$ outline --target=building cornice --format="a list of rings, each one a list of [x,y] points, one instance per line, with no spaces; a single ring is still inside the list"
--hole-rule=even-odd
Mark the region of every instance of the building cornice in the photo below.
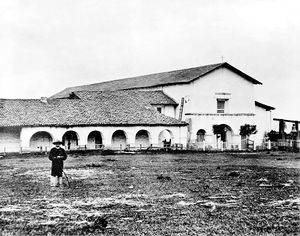
[[[185,113],[186,116],[255,116],[255,114],[253,113]]]

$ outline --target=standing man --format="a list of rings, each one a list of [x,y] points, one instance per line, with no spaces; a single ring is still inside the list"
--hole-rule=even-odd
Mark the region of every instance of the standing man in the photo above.
[[[51,173],[50,185],[53,186],[62,186],[62,179],[63,165],[63,161],[67,159],[67,156],[65,150],[60,146],[62,143],[60,140],[56,140],[52,143],[56,146],[50,150],[49,156],[49,160],[53,161],[52,162]]]

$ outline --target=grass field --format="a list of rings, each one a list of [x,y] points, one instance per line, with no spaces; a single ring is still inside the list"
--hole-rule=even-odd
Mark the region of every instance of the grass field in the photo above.
[[[50,187],[50,161],[45,157],[13,157],[0,159],[0,235],[139,235],[290,235],[298,235],[300,231],[300,155],[288,153],[259,153],[237,154],[223,153],[197,154],[128,155],[111,155],[107,156],[95,155],[86,156],[70,155],[65,163],[65,171],[69,177],[71,189],[67,184],[63,187]]]

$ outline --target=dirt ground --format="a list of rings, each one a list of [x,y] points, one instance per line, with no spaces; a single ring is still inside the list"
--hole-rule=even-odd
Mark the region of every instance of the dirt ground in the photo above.
[[[300,154],[278,153],[254,153],[236,154],[224,153],[137,155],[70,155],[65,163],[65,171],[69,178],[71,189],[64,178],[65,187],[50,187],[50,162],[46,156],[4,157],[0,159],[0,235],[193,235],[298,235],[300,231]]]

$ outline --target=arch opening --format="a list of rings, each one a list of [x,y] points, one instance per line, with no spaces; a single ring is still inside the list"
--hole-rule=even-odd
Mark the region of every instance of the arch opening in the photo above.
[[[158,137],[159,142],[159,144],[158,142],[159,147],[164,147],[166,148],[171,147],[171,146],[174,142],[174,137],[173,133],[169,130],[166,129],[166,130],[161,131],[159,134],[159,139]]]
[[[223,142],[230,143],[232,142],[233,131],[232,131],[231,127],[225,124],[221,124],[219,125],[215,125],[214,128],[214,133],[216,134],[217,138],[217,140],[219,140]]]
[[[135,142],[135,147],[138,148],[143,148],[147,147],[146,148],[150,146],[150,135],[148,131],[146,130],[140,130],[136,133]]]
[[[199,129],[196,134],[196,140],[197,142],[201,142],[205,141],[205,137],[206,131],[203,129]]]
[[[51,134],[45,131],[39,131],[32,135],[32,136],[30,139],[30,149],[35,150],[43,151],[44,150],[46,151],[51,149],[52,145],[53,138],[52,138]]]
[[[122,130],[118,130],[114,132],[112,136],[112,140],[111,144],[112,148],[116,149],[120,149],[121,150],[125,149],[127,144],[127,140],[126,133]]]
[[[62,140],[63,144],[66,148],[67,150],[76,149],[77,149],[78,145],[78,139],[79,141],[78,134],[74,131],[67,131],[63,136]]]
[[[89,149],[99,149],[103,147],[102,135],[101,134],[99,131],[94,131],[90,132],[88,136],[87,145]]]

